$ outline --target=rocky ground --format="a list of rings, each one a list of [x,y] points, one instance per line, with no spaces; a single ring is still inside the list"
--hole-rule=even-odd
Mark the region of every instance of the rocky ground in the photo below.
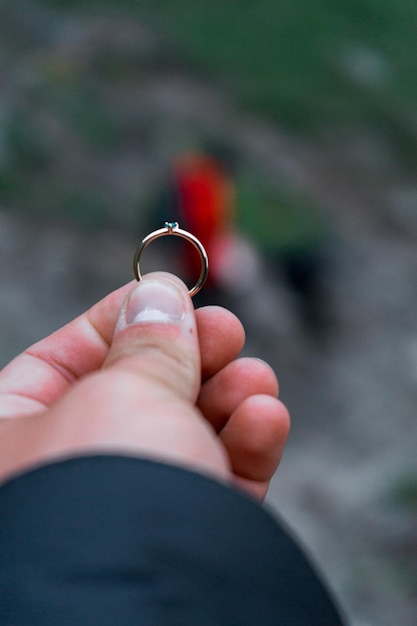
[[[415,206],[412,185],[394,178],[368,184],[354,180],[347,153],[333,153],[330,146],[312,147],[241,111],[236,103],[215,85],[170,59],[157,35],[142,24],[122,18],[67,16],[38,11],[29,15],[27,9],[8,11],[6,24],[25,33],[25,45],[3,38],[0,42],[3,63],[1,69],[4,88],[0,97],[3,123],[17,110],[30,113],[41,136],[47,167],[26,178],[31,192],[13,196],[0,212],[0,331],[1,365],[26,346],[75,316],[110,290],[131,279],[131,261],[145,216],[133,214],[145,201],[157,176],[182,139],[208,132],[227,137],[239,151],[247,168],[262,172],[266,177],[283,176],[318,198],[334,228],[334,243],[327,276],[327,298],[332,322],[327,333],[318,337],[307,333],[300,322],[293,296],[280,278],[263,266],[259,278],[229,296],[231,306],[242,318],[247,328],[246,353],[261,356],[272,363],[281,381],[282,396],[293,414],[293,428],[286,454],[272,486],[268,504],[297,532],[338,596],[352,626],[415,626],[417,611],[416,455],[417,359]],[[92,148],[90,125],[84,133],[70,126],[65,111],[46,110],[44,104],[62,92],[64,82],[88,77],[92,67],[98,101],[106,103],[105,130],[117,119],[125,138],[122,145],[110,139],[98,150]],[[34,206],[33,193],[42,191],[46,206],[79,200],[67,190],[81,189],[90,201],[93,187],[106,207],[106,220],[81,224]],[[104,61],[115,54],[131,67],[115,85],[111,69]],[[2,142],[2,170],[8,172],[7,142]]]

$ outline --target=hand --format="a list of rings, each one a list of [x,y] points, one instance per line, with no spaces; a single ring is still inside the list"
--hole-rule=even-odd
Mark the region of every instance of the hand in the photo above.
[[[183,282],[169,274],[147,274],[141,282],[127,285],[109,295],[83,315],[18,356],[0,374],[0,481],[32,467],[66,457],[93,454],[120,454],[151,458],[205,473],[227,483],[234,482],[260,498],[264,496],[281,457],[289,429],[289,414],[278,398],[278,383],[270,367],[259,359],[237,358],[244,344],[244,331],[238,319],[231,313],[219,307],[205,307],[195,311]]]

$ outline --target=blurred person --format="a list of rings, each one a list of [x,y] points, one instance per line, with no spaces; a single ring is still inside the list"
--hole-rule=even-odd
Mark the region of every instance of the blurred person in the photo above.
[[[292,294],[295,310],[304,327],[312,334],[320,336],[330,328],[332,322],[331,307],[327,285],[330,256],[330,229],[315,207],[306,202],[300,202],[295,198],[276,197],[270,192],[262,193],[255,186],[243,185],[238,198],[238,224],[242,231],[259,250],[272,276],[282,278]]]
[[[244,340],[244,331],[236,316],[218,307],[205,307],[195,311],[184,284],[171,274],[147,274],[141,282],[123,286],[60,330],[25,351],[0,372],[0,626],[130,626],[134,624],[208,626],[233,625],[337,626],[342,623],[330,595],[295,542],[260,504],[282,455],[289,427],[289,414],[278,398],[278,383],[269,365],[254,358],[237,359]]]
[[[208,141],[202,148],[181,153],[174,159],[168,178],[159,197],[157,215],[159,225],[167,221],[178,221],[181,227],[193,233],[201,242],[205,248],[210,260],[210,271],[204,291],[197,295],[196,303],[201,304],[223,301],[224,284],[228,282],[227,269],[227,262],[236,241],[235,226],[235,186],[234,175],[235,155],[226,145]],[[199,255],[193,247],[186,243],[180,241],[180,271],[186,282],[190,284],[195,283],[198,277],[200,265]],[[152,222],[156,226],[156,219]]]

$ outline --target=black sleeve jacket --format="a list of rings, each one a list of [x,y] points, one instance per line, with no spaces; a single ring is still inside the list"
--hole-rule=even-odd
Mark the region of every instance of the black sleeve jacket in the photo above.
[[[326,626],[337,626],[342,623],[332,600],[302,552],[272,516],[245,496],[204,476],[164,464],[122,456],[90,456],[71,459],[43,466],[11,479],[0,488],[0,626]]]

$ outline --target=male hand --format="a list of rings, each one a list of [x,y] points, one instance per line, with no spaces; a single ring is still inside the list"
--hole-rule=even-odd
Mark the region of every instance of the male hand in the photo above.
[[[4,481],[15,474],[61,458],[94,454],[118,454],[150,458],[208,474],[221,481],[237,483],[253,495],[263,498],[281,457],[289,430],[289,414],[278,398],[278,383],[271,368],[259,359],[237,358],[244,344],[244,331],[238,319],[230,312],[219,307],[205,307],[195,311],[184,284],[170,273],[147,274],[140,283],[131,283],[114,292],[65,327],[31,347],[6,366],[0,374],[0,480]]]

